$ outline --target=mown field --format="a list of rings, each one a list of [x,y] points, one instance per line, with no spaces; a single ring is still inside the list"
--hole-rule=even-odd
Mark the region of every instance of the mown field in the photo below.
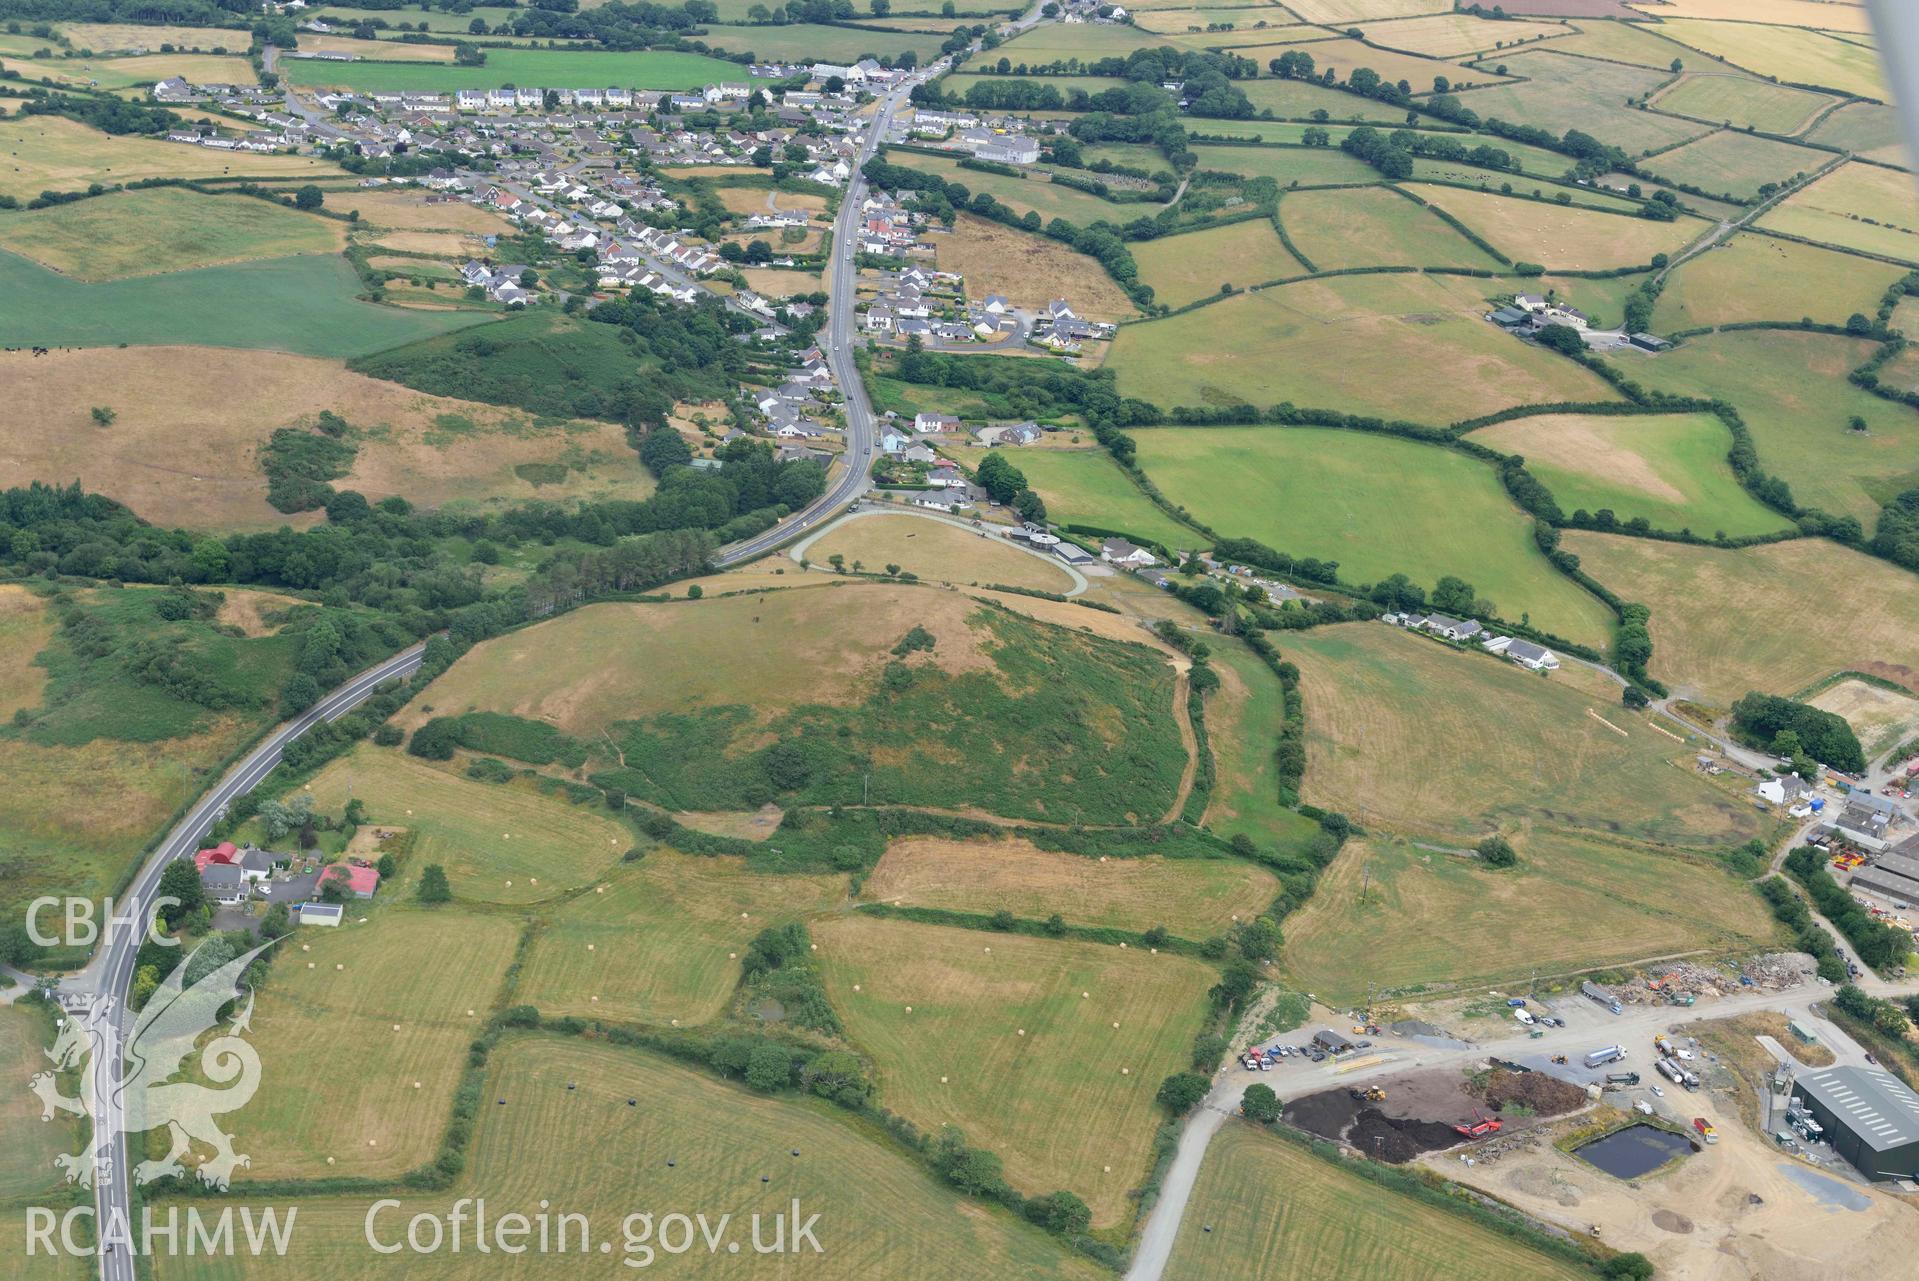
[[[1810,84],[1883,101],[1888,97],[1874,50],[1865,44],[1841,40],[1822,32],[1744,22],[1703,21],[1680,18],[1661,20],[1662,33],[1679,42],[1730,62],[1758,75],[1801,84]]]
[[[584,1263],[576,1242],[573,1251],[480,1256],[468,1235],[463,1252],[375,1254],[366,1243],[367,1194],[300,1200],[297,1232],[285,1257],[207,1260],[156,1256],[155,1275],[165,1281],[331,1281],[375,1277],[430,1281],[496,1277],[577,1278],[585,1271],[655,1264],[704,1281],[741,1281],[767,1274],[770,1260],[751,1251],[750,1217],[761,1214],[764,1243],[773,1240],[772,1221],[799,1200],[802,1220],[817,1212],[821,1254],[804,1247],[787,1262],[827,1281],[850,1281],[877,1276],[943,1281],[977,1267],[992,1275],[1091,1281],[1106,1274],[1006,1212],[989,1209],[942,1186],[914,1160],[849,1124],[844,1114],[817,1100],[768,1098],[643,1052],[588,1041],[539,1038],[508,1041],[493,1052],[465,1174],[441,1193],[400,1193],[403,1205],[375,1220],[381,1241],[404,1240],[408,1218],[424,1211],[443,1217],[461,1197],[485,1197],[490,1217],[515,1212],[537,1216],[541,1205],[588,1217],[596,1264]],[[628,1214],[732,1216],[730,1229],[712,1253],[668,1254],[651,1231],[630,1243],[624,1233]],[[224,1202],[197,1198],[202,1215]]]
[[[1404,266],[1500,269],[1502,265],[1431,211],[1389,188],[1294,192],[1283,196],[1279,216],[1294,244],[1318,269],[1325,271],[1364,266]],[[1421,194],[1431,200],[1432,187]]]
[[[1741,76],[1714,72],[1689,74],[1656,98],[1653,103],[1659,110],[1776,134],[1795,134],[1817,113],[1833,104],[1831,96]]]
[[[1732,442],[1728,429],[1715,415],[1704,414],[1623,416],[1547,415],[1513,420],[1474,432],[1473,439],[1492,448],[1525,457],[1528,469],[1551,491],[1564,512],[1612,510],[1622,522],[1641,516],[1661,530],[1689,530],[1710,537],[1722,531],[1733,538],[1787,528],[1791,520],[1761,505],[1739,485],[1726,460]]]
[[[1893,108],[1882,104],[1856,102],[1843,107],[1826,118],[1807,135],[1809,140],[1839,147],[1858,153],[1866,158],[1896,165],[1910,166],[1910,157]]]
[[[351,797],[363,802],[369,821],[407,827],[418,832],[408,871],[411,879],[427,864],[444,865],[456,899],[484,903],[526,904],[551,899],[595,880],[632,844],[632,833],[596,807],[576,806],[521,785],[479,782],[428,764],[401,751],[366,744],[331,763],[309,785],[317,809],[338,814]]]
[[[878,903],[943,908],[989,914],[1003,909],[1028,920],[1044,920],[1057,913],[1069,924],[1144,931],[1158,925],[1183,938],[1199,940],[1228,932],[1233,921],[1250,919],[1266,911],[1278,891],[1277,879],[1260,867],[1230,859],[1167,858],[1156,855],[1108,858],[1043,850],[1023,840],[965,841],[918,836],[893,843],[864,883],[862,898]]]
[[[1409,189],[1452,215],[1514,260],[1544,264],[1550,270],[1598,270],[1647,264],[1656,253],[1674,253],[1705,229],[1705,224],[1686,217],[1668,224],[1641,218],[1445,186],[1415,184]]]
[[[161,188],[121,193],[0,218],[0,246],[74,279],[90,282],[156,274],[255,259],[339,252],[345,245],[344,224],[290,209],[273,202],[241,196],[211,197],[177,189]]]
[[[1919,417],[1911,410],[1857,389],[1845,377],[1876,349],[1869,341],[1790,331],[1745,331],[1697,337],[1653,360],[1620,360],[1621,368],[1647,386],[1679,394],[1724,399],[1737,407],[1752,433],[1762,467],[1788,481],[1798,502],[1838,514],[1856,516],[1870,528],[1882,503],[1911,483],[1919,440]],[[1869,425],[1865,433],[1851,431],[1848,421],[1856,415]]]
[[[1840,669],[1865,671],[1919,690],[1919,583],[1864,554],[1818,539],[1728,551],[1569,531],[1565,544],[1601,582],[1630,584],[1633,597],[1652,607],[1653,673],[1709,703],[1724,706],[1753,689],[1788,696]],[[1870,607],[1857,609],[1837,608],[1845,588],[1869,583]]]
[[[1687,184],[1740,201],[1754,200],[1765,184],[1784,182],[1815,171],[1832,159],[1828,154],[1776,140],[1723,129],[1644,161],[1644,169],[1651,175]]]
[[[173,76],[182,76],[194,83],[257,84],[252,66],[245,58],[178,53],[156,54],[106,58],[0,59],[6,69],[19,72],[24,79],[47,78],[63,84],[111,91],[149,85]],[[239,33],[234,33],[234,48],[243,52],[248,40]]]
[[[1901,693],[1856,679],[1845,679],[1803,701],[1842,716],[1854,730],[1869,761],[1906,743],[1919,731],[1919,695]]]
[[[1406,274],[1378,274],[1305,281],[1236,297],[1185,315],[1123,327],[1109,357],[1122,394],[1169,406],[1292,403],[1425,421],[1461,420],[1515,404],[1611,399],[1611,390],[1590,374],[1551,353],[1517,342],[1484,320],[1483,284],[1466,279]],[[1236,336],[1228,348],[1218,343],[1221,332]]]
[[[1641,154],[1701,135],[1708,127],[1691,121],[1626,108],[1627,99],[1644,97],[1672,77],[1668,70],[1628,66],[1552,52],[1550,45],[1508,56],[1503,53],[1489,61],[1507,66],[1510,74],[1527,79],[1523,82],[1476,89],[1461,97],[1462,103],[1484,116],[1524,121],[1557,134],[1576,128],[1633,154]]]
[[[251,1104],[235,1113],[231,1131],[253,1162],[236,1179],[320,1178],[327,1176],[396,1177],[431,1160],[439,1145],[469,1044],[486,1022],[513,954],[519,926],[507,917],[387,903],[365,912],[349,904],[344,925],[329,929],[300,929],[279,947],[256,1008],[251,1039],[262,1061],[261,1085]],[[382,888],[382,898],[400,888]]]
[[[1386,19],[1444,12],[1449,8],[1443,0],[1299,0],[1298,4],[1285,6],[1307,21],[1332,25],[1348,24],[1374,19]]]
[[[1311,900],[1287,921],[1283,962],[1295,985],[1332,1001],[1363,1000],[1369,984],[1389,989],[1452,984],[1475,986],[1522,978],[1531,972],[1557,973],[1698,949],[1758,944],[1771,937],[1770,919],[1756,895],[1705,857],[1691,858],[1632,844],[1537,830],[1515,836],[1519,866],[1495,872],[1475,860],[1380,836],[1350,842],[1320,881]],[[1526,947],[1515,949],[1511,937],[1485,928],[1488,917],[1526,921]]]
[[[1144,1173],[1159,1112],[1153,1096],[1164,1076],[1185,1067],[1205,1009],[1205,993],[1215,980],[1210,966],[1168,954],[853,916],[827,922],[814,929],[829,993],[844,1019],[850,1040],[876,1064],[884,1105],[929,1130],[955,1123],[971,1142],[1001,1155],[1010,1182],[1031,1194],[1067,1187],[1088,1202],[1096,1227],[1118,1224],[1128,1211],[1126,1193]]]
[[[374,352],[491,319],[491,313],[472,311],[427,312],[358,302],[359,280],[343,258],[318,256],[268,259],[88,285],[68,279],[16,255],[0,252],[0,343],[9,346],[88,346],[178,343],[291,351],[297,354],[339,357]]]
[[[1760,220],[1763,227],[1833,245],[1886,256],[1919,264],[1919,208],[1910,174],[1852,162],[1846,164],[1795,195]]]
[[[1139,242],[1131,247],[1142,281],[1154,289],[1155,301],[1175,308],[1219,293],[1223,285],[1232,284],[1239,288],[1305,273],[1306,267],[1286,251],[1268,219],[1253,219],[1224,226]],[[1293,196],[1303,200],[1305,192]]]
[[[1104,450],[1092,445],[1088,436],[1086,448],[1024,449],[1012,460],[1046,504],[1050,518],[1057,522],[1115,529],[1138,538],[1147,538],[1178,549],[1204,539],[1201,535],[1174,520],[1145,497]]]
[[[1306,799],[1360,821],[1460,841],[1475,840],[1496,825],[1548,824],[1675,844],[1722,846],[1759,834],[1759,821],[1742,801],[1675,762],[1687,749],[1611,701],[1595,700],[1567,681],[1533,674],[1479,652],[1453,652],[1442,644],[1371,621],[1316,629],[1281,644],[1282,653],[1301,669],[1308,731]],[[1469,743],[1470,750],[1434,753],[1431,743]],[[1590,710],[1626,731],[1622,735],[1588,714]],[[1644,579],[1629,579],[1643,599]]]
[[[498,214],[463,201],[430,198],[424,193],[402,189],[389,189],[380,191],[361,190],[333,193],[329,197],[331,207],[360,214],[360,221],[370,228],[416,231],[450,231],[474,235],[503,234],[512,231],[512,224]]]
[[[1325,110],[1334,121],[1363,121],[1398,124],[1403,123],[1405,113],[1382,103],[1302,81],[1263,78],[1258,80],[1240,82],[1239,86],[1257,110],[1270,110],[1279,119],[1310,120],[1314,111]],[[1206,132],[1217,132],[1224,136],[1234,136],[1257,122],[1223,120],[1209,123]]]
[[[1589,644],[1604,643],[1610,617],[1602,604],[1551,567],[1533,543],[1530,520],[1515,508],[1490,467],[1456,453],[1396,437],[1311,428],[1169,429],[1136,431],[1139,463],[1174,503],[1182,503],[1223,536],[1252,537],[1290,554],[1338,561],[1343,581],[1366,584],[1399,572],[1428,587],[1448,573],[1466,579],[1508,618],[1529,612],[1535,624]]]
[[[1662,21],[1675,17],[1730,20],[1858,34],[1871,32],[1870,19],[1862,5],[1828,4],[1823,0],[1671,0],[1663,6]],[[1651,7],[1650,0],[1634,0],[1642,9]]]
[[[287,61],[281,71],[294,85],[336,87],[366,92],[389,91],[451,92],[463,88],[494,88],[506,83],[569,88],[614,86],[654,90],[688,90],[718,81],[740,78],[740,65],[698,54],[667,51],[616,52],[499,48],[490,50],[482,68],[426,63]]]
[[[1442,13],[1368,23],[1360,28],[1368,42],[1427,57],[1452,58],[1517,42],[1567,35],[1572,29],[1564,24],[1519,20],[1497,21],[1462,13]]]
[[[330,162],[311,157],[226,153],[141,138],[109,135],[62,116],[15,116],[0,119],[0,192],[25,202],[46,190],[68,191],[85,189],[91,182],[124,183],[155,177],[249,177],[267,179],[341,177],[344,172]]]
[[[1450,1281],[1572,1281],[1586,1273],[1474,1226],[1463,1219],[1364,1181],[1244,1122],[1229,1122],[1209,1147],[1165,1272],[1166,1281],[1232,1281],[1255,1276],[1264,1281],[1316,1281],[1331,1277],[1365,1277],[1372,1281],[1414,1281],[1445,1276]]]
[[[869,573],[895,565],[924,579],[972,585],[1001,584],[1054,592],[1072,591],[1075,582],[1055,558],[1044,558],[994,537],[986,536],[939,521],[902,512],[863,515],[835,526],[808,548],[808,558],[823,565],[835,554],[843,556],[848,567],[859,561]]]
[[[418,507],[486,508],[535,499],[643,498],[654,484],[618,425],[531,417],[520,412],[428,395],[345,370],[336,361],[279,353],[179,346],[61,350],[35,359],[28,351],[0,354],[0,376],[10,393],[0,404],[0,485],[23,485],[32,480],[78,479],[90,490],[106,494],[160,525],[210,529],[269,528],[316,519],[306,514],[289,516],[270,506],[257,450],[280,427],[310,424],[321,410],[337,413],[353,427],[354,460],[336,486],[359,491],[373,501],[399,494]],[[88,413],[94,405],[112,408],[117,417],[109,430],[94,425]]]
[[[845,897],[843,877],[759,874],[745,870],[738,859],[690,856],[657,846],[638,863],[612,869],[593,890],[576,895],[543,914],[516,990],[516,999],[537,1006],[544,1014],[659,1024],[708,1022],[721,1012],[740,980],[739,955],[755,935],[771,926],[834,906]]]
[[[1805,317],[1827,324],[1843,324],[1855,311],[1871,315],[1887,287],[1904,275],[1903,268],[1834,251],[1753,234],[1737,234],[1681,266],[1669,277],[1654,313],[1655,332],[1758,320],[1794,323]]]

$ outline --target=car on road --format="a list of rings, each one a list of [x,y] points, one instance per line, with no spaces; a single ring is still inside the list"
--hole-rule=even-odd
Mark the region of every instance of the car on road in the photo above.
[[[1661,1086],[1655,1084],[1650,1087],[1651,1092],[1656,1096],[1663,1098],[1665,1094]]]

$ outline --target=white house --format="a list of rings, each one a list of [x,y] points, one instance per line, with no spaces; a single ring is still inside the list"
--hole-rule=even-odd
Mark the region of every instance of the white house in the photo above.
[[[1100,558],[1106,562],[1126,567],[1143,567],[1157,564],[1157,559],[1151,553],[1123,538],[1111,538],[1102,542]]]
[[[1559,669],[1560,661],[1551,650],[1523,640],[1515,639],[1506,647],[1505,656],[1532,671],[1553,671]]]

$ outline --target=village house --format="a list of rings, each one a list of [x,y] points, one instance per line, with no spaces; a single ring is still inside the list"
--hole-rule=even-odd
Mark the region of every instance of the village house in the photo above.
[[[1102,543],[1100,557],[1102,561],[1128,568],[1143,568],[1157,564],[1158,560],[1152,553],[1122,538],[1108,538]]]

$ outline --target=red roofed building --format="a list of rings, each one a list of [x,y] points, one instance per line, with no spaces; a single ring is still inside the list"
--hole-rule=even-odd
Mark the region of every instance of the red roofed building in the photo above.
[[[238,849],[231,841],[224,841],[213,847],[198,850],[194,857],[196,871],[203,873],[210,864],[235,864],[238,860]]]
[[[342,882],[354,898],[369,899],[374,895],[380,880],[379,872],[374,868],[355,864],[336,864],[328,867],[323,871],[316,885],[316,891],[323,890],[331,883],[337,881]]]

